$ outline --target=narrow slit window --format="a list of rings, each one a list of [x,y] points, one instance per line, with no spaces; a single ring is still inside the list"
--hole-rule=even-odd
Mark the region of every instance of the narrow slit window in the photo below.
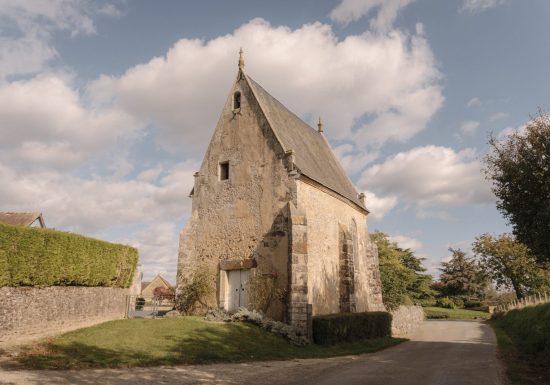
[[[219,180],[223,181],[224,180],[228,180],[229,178],[229,162],[223,162],[219,164]]]
[[[241,105],[241,93],[237,91],[238,92],[235,92],[233,99],[233,110],[240,109]]]

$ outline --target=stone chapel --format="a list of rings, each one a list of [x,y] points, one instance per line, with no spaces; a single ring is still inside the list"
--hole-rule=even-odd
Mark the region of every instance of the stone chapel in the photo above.
[[[190,278],[197,269],[206,267],[216,274],[208,304],[231,311],[248,305],[248,278],[255,274],[270,275],[286,295],[273,302],[268,309],[268,316],[302,328],[306,327],[308,304],[313,315],[347,312],[385,310],[382,301],[377,250],[368,233],[365,195],[357,191],[333,152],[326,138],[320,120],[317,129],[310,127],[245,73],[241,49],[237,75],[225,104],[200,168],[195,174],[192,196],[192,215],[180,234],[178,269],[178,287]]]

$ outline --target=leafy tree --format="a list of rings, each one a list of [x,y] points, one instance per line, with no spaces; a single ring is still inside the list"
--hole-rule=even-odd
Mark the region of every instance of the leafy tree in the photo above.
[[[492,135],[489,140],[491,151],[485,158],[485,171],[487,178],[493,181],[492,191],[497,196],[497,208],[513,226],[513,232],[517,239],[528,247],[540,262],[550,261],[550,193],[550,117],[539,111],[539,115],[528,123],[524,132],[515,132],[500,141]]]
[[[153,293],[153,297],[158,300],[162,301],[163,300],[173,300],[175,297],[175,288],[171,287],[167,288],[158,286],[154,289]]]
[[[488,234],[484,234],[476,239],[473,245],[473,250],[480,262],[482,268],[495,282],[497,288],[513,288],[516,294],[517,298],[522,298],[527,294],[550,288],[550,270],[541,268],[537,262],[536,258],[531,254],[527,246],[519,242],[510,234],[506,234],[496,237]]]
[[[483,273],[477,263],[473,260],[467,257],[463,250],[450,248],[448,249],[452,254],[450,261],[441,263],[440,287],[442,296],[461,297],[482,299],[487,285],[487,278]]]
[[[395,309],[400,305],[415,300],[419,300],[432,297],[436,293],[430,287],[432,276],[425,274],[421,274],[426,270],[422,265],[422,259],[415,256],[413,252],[409,249],[400,249],[395,242],[391,242],[388,235],[377,231],[373,233],[372,237],[378,248],[383,301],[389,309]]]

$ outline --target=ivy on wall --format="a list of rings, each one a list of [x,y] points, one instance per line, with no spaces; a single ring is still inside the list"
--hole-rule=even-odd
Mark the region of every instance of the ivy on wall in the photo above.
[[[90,238],[75,234],[50,229],[32,228],[0,224],[0,287],[9,286],[101,286],[126,288],[131,285],[138,261],[138,250],[129,246],[115,244]]]

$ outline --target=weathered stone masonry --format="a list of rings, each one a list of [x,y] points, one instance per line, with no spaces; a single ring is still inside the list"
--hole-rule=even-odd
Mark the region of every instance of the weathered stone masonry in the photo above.
[[[208,305],[234,309],[246,302],[247,296],[242,296],[247,277],[259,272],[276,276],[279,288],[286,290],[285,300],[275,301],[268,309],[268,316],[291,323],[306,331],[309,314],[328,314],[349,311],[383,310],[376,252],[368,234],[366,209],[363,195],[358,193],[339,163],[323,133],[322,124],[317,131],[306,124],[243,72],[244,64],[241,57],[238,73],[224,107],[199,171],[195,175],[191,218],[181,232],[178,267],[178,286],[184,285],[197,269],[208,269],[216,274],[215,289],[206,301]],[[254,268],[248,268],[240,263],[251,260]],[[227,266],[238,268],[227,271]]]
[[[307,330],[308,326],[308,255],[307,232],[307,223],[306,216],[302,213],[298,213],[293,204],[289,204],[290,217],[289,258],[288,264],[289,270],[288,274],[289,278],[289,300],[288,311],[289,323],[297,327],[302,330]]]
[[[53,287],[42,288],[20,287],[0,287],[0,345],[19,339],[28,339],[87,326],[111,320],[124,318],[126,314],[128,289],[101,287]]]

